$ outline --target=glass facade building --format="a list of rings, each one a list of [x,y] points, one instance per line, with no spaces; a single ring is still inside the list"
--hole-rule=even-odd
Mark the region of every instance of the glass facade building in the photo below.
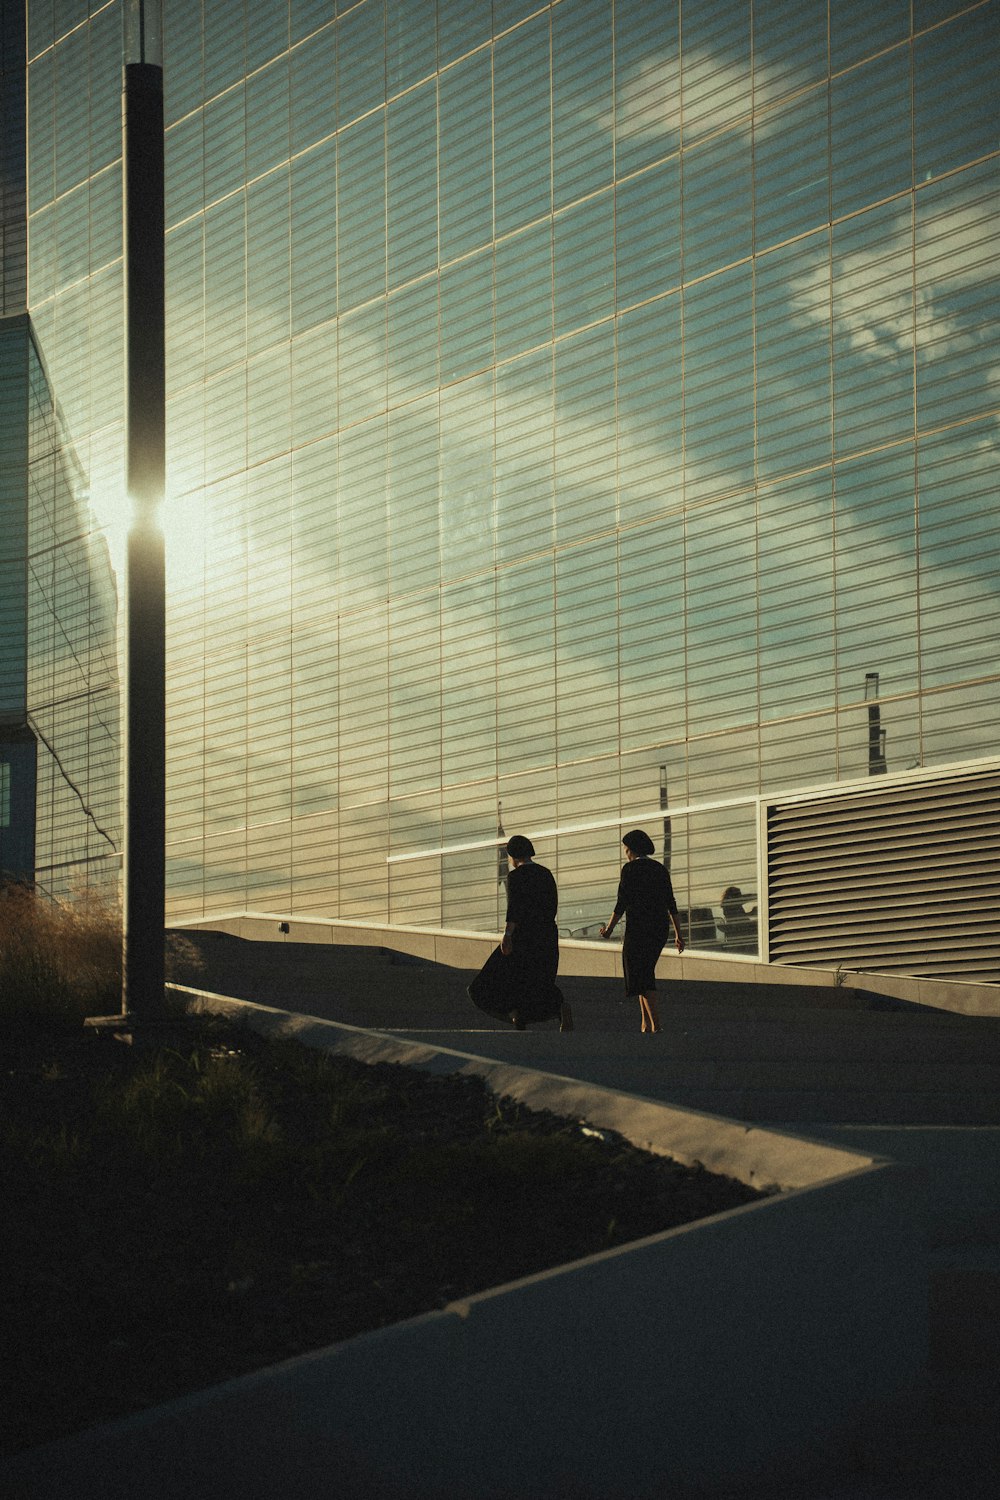
[[[492,931],[502,908],[496,833],[529,832],[560,881],[562,928],[580,932],[608,913],[624,825],[640,821],[668,843],[675,885],[713,944],[723,930],[722,890],[755,893],[762,873],[759,798],[884,776],[886,786],[996,757],[1000,711],[997,470],[998,0],[360,0],[166,0],[168,423],[168,894],[174,919],[244,910]],[[29,302],[40,342],[97,508],[121,492],[120,14],[118,4],[29,0]]]
[[[57,899],[87,893],[113,897],[118,889],[121,856],[119,688],[116,583],[107,537],[91,512],[88,478],[76,452],[26,306],[25,7],[5,3],[0,24],[2,47],[3,190],[0,343],[0,877],[27,881]],[[80,328],[72,358],[85,370],[89,356]]]
[[[121,855],[120,718],[117,636],[117,590],[107,540],[89,512],[85,481],[73,457],[26,314],[0,319],[0,386],[4,413],[0,438],[0,513],[4,519],[0,549],[2,670],[0,681],[0,874],[29,882],[56,899],[91,893],[113,898],[118,888]]]

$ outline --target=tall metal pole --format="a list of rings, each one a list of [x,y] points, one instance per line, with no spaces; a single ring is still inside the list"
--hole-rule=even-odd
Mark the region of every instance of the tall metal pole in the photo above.
[[[126,707],[123,1013],[139,1018],[162,1012],[164,987],[165,829],[165,594],[164,545],[159,515],[165,484],[164,181],[163,106],[159,5],[148,0],[126,0],[124,19],[123,140],[125,325],[126,329],[126,484],[133,515],[127,541],[126,586]]]

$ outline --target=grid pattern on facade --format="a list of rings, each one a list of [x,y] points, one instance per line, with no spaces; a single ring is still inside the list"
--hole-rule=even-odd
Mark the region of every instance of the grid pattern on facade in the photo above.
[[[26,487],[27,482],[28,358],[27,317],[23,315],[0,319],[0,519],[0,723],[23,724],[25,710],[26,632],[26,602],[25,583],[27,542]]]
[[[387,866],[385,855],[480,840],[498,826],[568,828],[651,804],[662,782],[670,803],[698,807],[673,832],[675,880],[692,906],[717,908],[723,886],[753,887],[755,834],[750,813],[715,806],[727,798],[865,774],[868,750],[867,677],[876,672],[889,768],[930,766],[990,752],[997,730],[995,271],[997,128],[994,82],[998,4],[928,0],[883,7],[811,0],[558,0],[557,4],[302,0],[248,9],[246,26],[219,0],[174,0],[167,17],[170,556],[170,882],[179,915],[236,906],[491,928],[501,897],[488,851]],[[118,186],[106,52],[110,6],[63,37],[29,30],[40,171],[32,170],[32,297],[77,406],[85,461],[107,473],[116,412],[98,399],[120,338],[110,202]],[[617,834],[577,832],[552,841],[567,928],[602,911],[618,859]],[[88,145],[45,154],[46,120],[71,121],[64,81],[85,56],[90,73]],[[86,318],[99,376],[82,378],[73,320]]]
[[[22,313],[27,307],[27,219],[26,206],[25,35],[23,7],[5,3],[0,9],[0,316]]]
[[[27,483],[27,721],[37,745],[34,878],[39,888],[56,897],[72,897],[90,891],[113,897],[117,891],[121,851],[120,718],[117,652],[117,592],[105,536],[94,528],[86,499],[86,485],[61,424],[45,372],[32,346],[29,382],[30,408]]]

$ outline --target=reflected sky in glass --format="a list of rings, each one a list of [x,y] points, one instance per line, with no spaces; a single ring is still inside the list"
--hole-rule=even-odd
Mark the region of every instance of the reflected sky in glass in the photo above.
[[[446,843],[492,821],[502,791],[517,815],[554,828],[586,806],[612,817],[656,802],[662,763],[681,803],[865,774],[864,673],[879,670],[891,768],[982,753],[996,727],[996,525],[987,502],[996,467],[997,103],[988,59],[996,53],[997,8],[926,1],[910,6],[833,3],[828,29],[808,0],[719,0],[683,7],[666,0],[568,0],[549,10],[512,3],[473,7],[397,0],[335,9],[296,0],[286,28],[225,25],[228,9],[210,0],[200,26],[184,6],[167,42],[169,562],[179,624],[173,636],[178,787],[201,775],[225,828],[322,816],[335,869],[362,807],[377,848]],[[102,16],[57,42],[33,19],[31,278],[36,326],[72,433],[93,467],[92,498],[109,527],[118,519],[112,438],[121,419],[115,135],[99,123],[118,100]],[[994,687],[945,742],[926,695],[989,677]],[[704,896],[723,876],[718,834],[692,822],[686,863]],[[90,128],[73,129],[72,69],[91,71]],[[566,845],[578,887],[616,851]],[[441,880],[406,886],[405,909],[426,913]],[[312,843],[301,876],[320,905],[337,884],[322,888]],[[488,864],[472,881],[480,915],[495,901]],[[388,903],[385,873],[352,900]],[[462,882],[446,877],[448,911],[460,916]],[[947,630],[958,598],[964,630]]]

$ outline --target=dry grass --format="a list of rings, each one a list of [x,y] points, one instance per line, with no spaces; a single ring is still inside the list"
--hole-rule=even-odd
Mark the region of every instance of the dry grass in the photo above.
[[[114,1012],[121,1004],[121,913],[104,902],[84,897],[70,905],[60,905],[22,886],[11,885],[0,890],[0,1019],[7,1021],[82,1021],[86,1015]]]
[[[24,886],[13,884],[0,888],[0,1023],[42,1022],[76,1024],[88,1016],[117,1013],[121,1005],[122,965],[122,916],[117,904],[88,893],[66,904],[57,903]],[[180,962],[189,974],[198,957],[193,945],[172,934],[167,943],[167,974]]]

